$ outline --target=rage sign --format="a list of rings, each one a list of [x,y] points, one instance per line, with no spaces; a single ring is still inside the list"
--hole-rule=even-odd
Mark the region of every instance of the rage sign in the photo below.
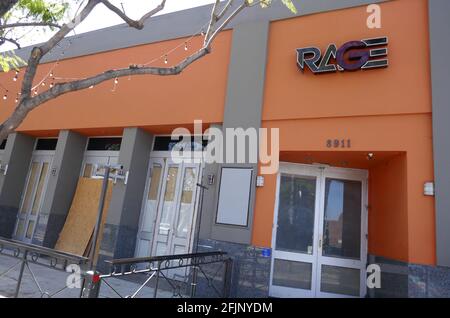
[[[322,57],[320,49],[316,47],[301,48],[297,49],[297,65],[303,72],[306,65],[315,74],[340,71],[354,71],[362,69],[364,70],[369,69],[383,68],[388,66],[388,61],[387,57],[388,51],[387,47],[388,41],[388,37],[381,37],[356,41],[350,41],[344,44],[338,50],[335,44],[330,44]],[[330,62],[334,59],[335,63]]]

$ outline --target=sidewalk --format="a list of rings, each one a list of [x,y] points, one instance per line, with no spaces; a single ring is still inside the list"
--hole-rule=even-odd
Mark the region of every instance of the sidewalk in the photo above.
[[[66,280],[71,273],[68,273],[58,270],[51,269],[40,265],[34,264],[30,262],[29,265],[36,278],[36,279],[42,290],[49,294],[42,295],[32,276],[26,267],[25,269],[19,294],[19,298],[45,298],[51,296],[54,298],[78,298],[80,295],[80,288],[66,288]],[[16,286],[20,268],[20,260],[0,254],[0,298],[7,297],[13,297],[15,292]],[[124,297],[134,294],[140,286],[140,284],[115,278],[111,278],[106,281]],[[120,298],[115,292],[102,281],[100,292],[100,298]],[[153,298],[153,293],[154,289],[150,287],[144,287],[139,293],[136,298]],[[174,295],[169,291],[158,290],[158,298],[170,298]],[[14,269],[5,275],[2,274],[15,264],[18,264]]]

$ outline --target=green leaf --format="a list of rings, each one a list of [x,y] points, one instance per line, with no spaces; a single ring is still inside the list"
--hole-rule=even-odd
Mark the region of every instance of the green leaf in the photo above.
[[[281,0],[282,2],[292,13],[297,14],[298,11],[297,10],[292,0]],[[262,8],[266,8],[270,6],[273,0],[260,0],[260,5]],[[254,3],[254,0],[247,0],[248,4],[250,4],[250,5]]]
[[[19,0],[16,8],[22,11],[25,16],[30,16],[39,21],[46,22],[55,22],[61,20],[69,7],[69,3],[65,1],[59,2],[61,3],[42,0]]]
[[[21,58],[12,52],[10,53],[6,52],[4,52],[0,54],[0,69],[4,72],[8,72],[12,69],[18,69],[21,67],[26,65],[26,62]]]

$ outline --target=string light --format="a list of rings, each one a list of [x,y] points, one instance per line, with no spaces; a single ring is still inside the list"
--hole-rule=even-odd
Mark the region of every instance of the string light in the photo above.
[[[184,46],[186,50],[186,44],[187,44],[191,42],[194,38],[200,34],[205,36],[204,28],[208,26],[209,22],[204,25],[195,33],[189,38],[184,42],[182,42],[178,45],[160,56],[151,60],[150,61],[140,65],[142,67],[144,67],[154,63],[155,62],[163,59],[165,61],[167,56],[169,55],[180,48]]]
[[[54,87],[55,83],[54,70],[59,64],[60,59],[65,56],[65,51],[72,45],[72,41],[70,40],[69,39],[69,43],[66,49],[61,52],[60,56],[56,61],[53,66],[45,77],[38,83],[34,87],[30,88],[33,93],[31,94],[35,96],[39,94],[38,88],[42,86],[44,88],[47,84],[47,79],[51,77],[52,81],[50,85],[49,84],[50,88]],[[0,88],[1,87],[5,90],[5,94],[3,96],[3,100],[7,100],[8,98],[8,93],[9,91],[4,86],[0,84]],[[17,83],[19,75],[21,71],[17,69],[13,78],[13,81]],[[18,103],[20,99],[20,92],[18,92],[14,102]],[[61,47],[59,43],[58,42],[57,46]]]
[[[3,100],[5,100],[5,102],[8,98],[8,96],[9,90],[4,86],[0,83],[0,89],[1,87],[4,91],[5,92],[3,96]]]
[[[63,49],[61,53],[59,58],[57,59],[47,75],[35,86],[31,89],[34,91],[34,95],[38,95],[38,88],[46,86],[46,79],[51,78],[52,80],[48,87],[53,88],[55,85],[55,81],[60,80],[83,80],[87,78],[76,78],[54,77],[54,69],[60,64],[60,60],[64,57],[66,52],[72,44],[72,40],[68,40],[69,44],[66,49]],[[168,64],[168,56],[175,51],[182,47],[184,47],[185,52],[189,50],[189,44],[197,35],[206,36],[204,29],[209,23],[209,22],[202,26],[202,27],[197,33],[193,34],[190,38],[158,57],[153,59],[148,62],[143,64],[135,65],[136,68],[143,67],[147,66],[159,60],[163,59],[164,64]],[[120,80],[116,77],[114,80],[114,86],[112,91],[115,91]],[[16,74],[13,79],[14,81],[18,80],[19,71],[16,71]],[[88,89],[92,89],[96,86],[92,85]],[[4,99],[7,99],[7,94],[5,94]],[[19,98],[18,96],[15,101],[18,102]],[[57,46],[62,49],[58,42]],[[131,80],[131,74],[128,79]]]
[[[36,88],[40,86],[46,86],[46,81],[48,78],[52,78],[52,83],[50,84],[50,88],[54,87],[54,83],[55,79],[54,74],[54,70],[59,64],[60,60],[64,57],[65,53],[70,47],[72,45],[72,41],[68,39],[68,44],[66,48],[64,49],[61,47],[60,43],[55,44],[62,49],[62,52],[60,53],[60,57],[56,60],[54,64],[51,68],[47,74],[37,85],[32,88],[32,90],[35,90],[35,95],[37,95],[37,91]]]
[[[119,82],[119,79],[116,77],[114,80],[114,84],[112,90],[110,91],[115,92],[117,87],[117,86]]]

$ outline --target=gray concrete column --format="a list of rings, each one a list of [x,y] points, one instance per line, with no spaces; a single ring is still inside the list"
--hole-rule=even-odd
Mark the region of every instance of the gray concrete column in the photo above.
[[[124,132],[118,161],[129,174],[128,181],[126,186],[123,181],[118,181],[113,187],[112,197],[109,208],[107,218],[102,235],[102,239],[100,247],[99,266],[101,268],[104,259],[131,257],[134,256],[135,247],[141,209],[147,175],[150,152],[152,144],[153,136],[146,132],[138,128],[126,128]]]
[[[259,21],[236,26],[233,31],[233,36],[229,69],[227,90],[224,113],[224,120],[222,129],[224,134],[224,146],[227,142],[226,130],[238,128],[246,129],[251,128],[259,129],[261,125],[263,98],[265,79],[269,25],[269,21]],[[205,191],[204,206],[202,214],[200,238],[210,238],[223,241],[246,244],[250,244],[251,241],[256,184],[255,180],[257,173],[257,163],[249,162],[249,157],[247,152],[245,163],[231,163],[212,165],[206,168],[205,174],[216,174],[216,184]],[[248,226],[244,227],[240,226],[221,225],[216,223],[217,204],[219,193],[220,176],[222,167],[230,167],[249,168],[253,169],[253,177],[248,219]],[[226,151],[224,147],[223,152],[226,159]],[[246,148],[249,148],[248,142]],[[236,150],[234,153],[236,158]]]
[[[450,238],[450,196],[448,195],[450,188],[450,127],[448,124],[450,117],[450,91],[448,88],[450,81],[450,65],[448,62],[448,52],[450,52],[450,38],[447,33],[450,29],[450,1],[446,0],[429,0],[429,31],[430,33],[432,96],[433,138],[434,158],[434,167],[436,195],[435,215],[436,221],[436,247],[437,265],[450,267],[450,250],[449,246]]]
[[[8,165],[7,174],[0,173],[0,237],[11,238],[13,233],[21,200],[22,194],[25,184],[31,158],[35,141],[35,138],[18,133],[14,133],[9,135],[4,152],[2,160],[2,165]]]
[[[217,198],[218,190],[217,177],[219,172],[220,164],[206,164],[203,170],[202,180],[202,184],[208,188],[203,190],[203,199],[197,214],[196,225],[194,233],[195,243],[199,238],[203,239],[207,239],[211,237],[212,229],[212,225],[214,222],[215,213],[217,206]],[[214,184],[210,185],[208,183],[208,175],[213,175],[215,179]],[[197,229],[199,229],[199,233],[197,233]]]
[[[47,247],[53,248],[57,241],[59,234],[63,227],[75,193],[80,173],[81,166],[86,145],[87,138],[72,131],[62,130],[59,135],[57,144],[43,201],[39,216],[38,222],[33,239],[33,243]]]

